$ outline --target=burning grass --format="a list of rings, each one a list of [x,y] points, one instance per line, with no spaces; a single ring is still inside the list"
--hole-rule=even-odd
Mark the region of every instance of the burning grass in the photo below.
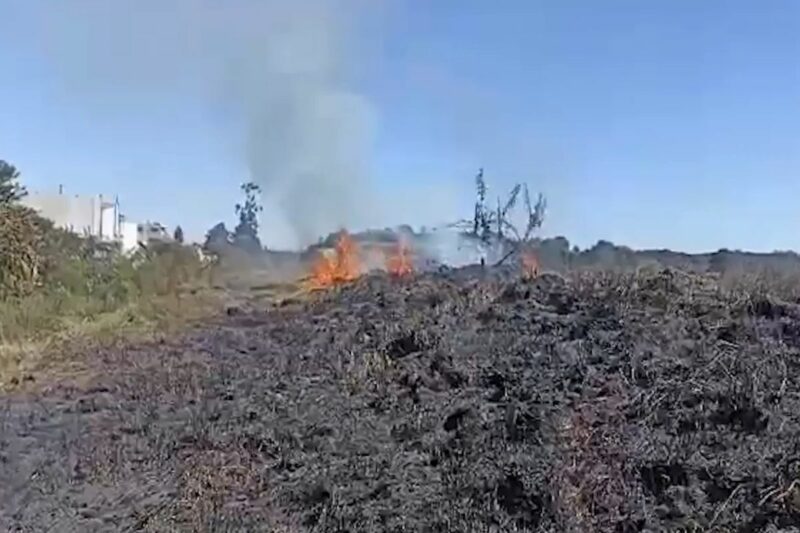
[[[354,281],[361,275],[361,261],[359,255],[359,247],[347,231],[343,230],[340,235],[332,252],[321,252],[313,264],[308,280],[308,284],[311,289],[323,289]]]
[[[414,261],[413,252],[410,244],[406,239],[400,238],[397,243],[387,255],[386,264],[386,269],[389,274],[393,276],[400,277],[408,276],[414,272]]]
[[[538,276],[540,272],[540,264],[536,254],[533,250],[526,249],[521,252],[520,255],[521,272],[524,279],[532,279]]]
[[[326,289],[353,282],[366,273],[368,262],[363,259],[361,248],[347,231],[342,230],[333,249],[319,252],[311,267],[305,285],[312,290]],[[389,250],[382,252],[378,248],[377,253],[384,255],[382,268],[392,277],[406,277],[414,273],[414,254],[410,243],[406,239],[398,238],[397,242]]]

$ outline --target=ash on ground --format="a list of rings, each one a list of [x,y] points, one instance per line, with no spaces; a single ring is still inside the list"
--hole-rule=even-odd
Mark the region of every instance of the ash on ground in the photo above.
[[[110,347],[91,354],[93,375],[29,393],[5,396],[0,423],[0,529],[11,531],[110,531],[473,532],[799,531],[800,517],[800,305],[760,290],[724,290],[716,278],[667,270],[630,275],[587,273],[563,277],[549,273],[527,282],[511,275],[466,269],[395,279],[376,274],[305,301],[229,314],[180,338],[156,343]]]

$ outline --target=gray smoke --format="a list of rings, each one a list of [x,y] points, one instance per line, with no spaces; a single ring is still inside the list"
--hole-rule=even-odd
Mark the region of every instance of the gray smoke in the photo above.
[[[368,177],[376,115],[369,101],[352,86],[367,47],[358,39],[364,21],[377,21],[377,14],[366,3],[319,0],[226,0],[123,0],[106,2],[102,0],[50,1],[33,22],[33,41],[44,43],[44,51],[55,64],[72,93],[81,95],[93,109],[104,104],[110,109],[123,107],[135,98],[152,105],[153,114],[168,107],[177,98],[197,99],[208,109],[228,115],[241,133],[242,157],[247,163],[251,179],[262,187],[266,209],[263,232],[282,227],[292,234],[266,240],[285,245],[302,245],[340,227],[364,226],[377,220],[376,202]]]
[[[327,231],[370,223],[376,202],[367,179],[369,157],[374,131],[375,113],[366,98],[347,87],[349,71],[359,56],[344,36],[352,33],[353,19],[345,19],[340,4],[318,1],[302,3],[282,13],[278,24],[273,25],[261,44],[264,54],[255,58],[257,62],[243,65],[245,83],[241,95],[247,122],[247,161],[253,177],[284,215],[294,232],[295,243],[308,244]]]

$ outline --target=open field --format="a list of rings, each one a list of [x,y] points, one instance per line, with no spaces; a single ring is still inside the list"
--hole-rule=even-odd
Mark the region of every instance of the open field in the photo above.
[[[120,342],[84,352],[90,371],[70,379],[28,384],[2,397],[0,416],[0,529],[12,531],[631,531],[797,531],[800,519],[800,300],[752,283],[723,288],[717,277],[654,269],[633,274],[575,273],[565,278],[549,273],[527,282],[508,272],[492,274],[471,268],[398,280],[379,275],[364,277],[350,286],[276,303],[274,298],[235,306],[181,335],[148,342]]]

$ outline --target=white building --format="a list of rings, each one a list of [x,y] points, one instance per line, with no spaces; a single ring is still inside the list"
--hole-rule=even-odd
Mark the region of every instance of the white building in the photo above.
[[[119,204],[117,199],[110,201],[101,195],[87,196],[32,192],[22,199],[23,204],[35,210],[42,216],[51,220],[58,227],[85,236],[93,236],[103,240],[115,240],[119,234]]]
[[[122,250],[127,253],[133,251],[138,247],[139,240],[138,225],[134,222],[125,221],[123,215],[120,225],[120,230],[121,236],[120,238]]]
[[[41,216],[50,220],[58,227],[86,237],[91,236],[105,242],[119,242],[123,251],[128,252],[135,250],[142,241],[142,225],[127,221],[120,211],[118,198],[114,197],[113,201],[102,195],[85,196],[64,194],[61,187],[58,193],[31,192],[20,201],[35,211]]]
[[[168,242],[172,241],[172,237],[165,226],[157,222],[152,222],[148,221],[143,223],[138,224],[136,228],[137,234],[137,242],[145,245],[154,242]]]

